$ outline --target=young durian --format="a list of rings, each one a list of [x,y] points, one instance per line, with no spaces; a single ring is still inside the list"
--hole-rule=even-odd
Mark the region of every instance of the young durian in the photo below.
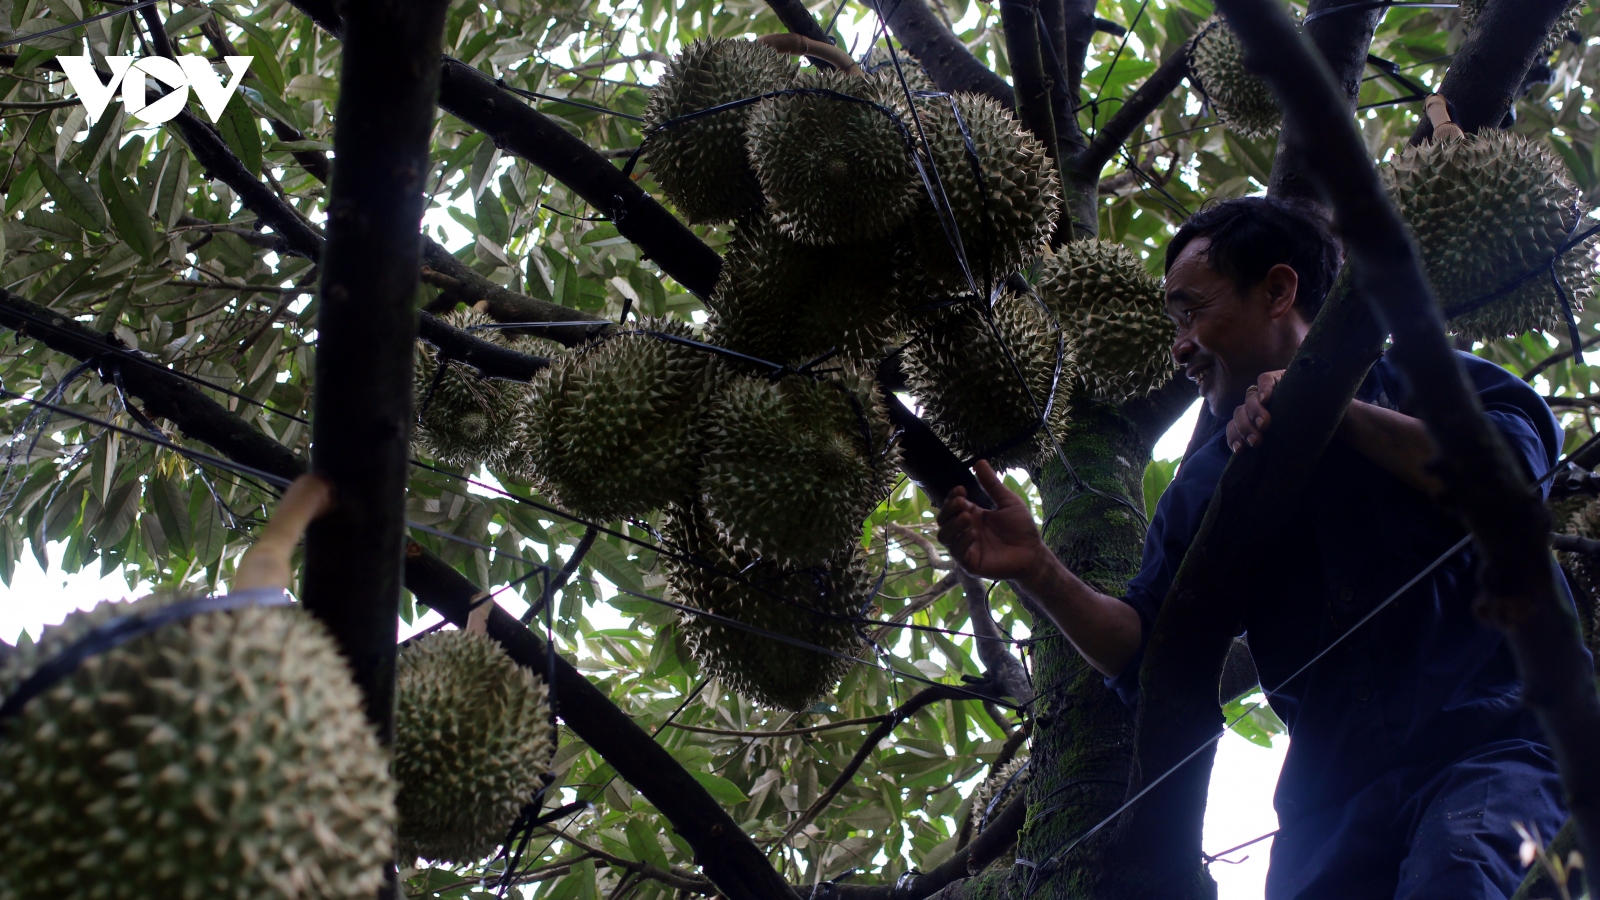
[[[401,649],[396,667],[395,778],[398,783],[399,847],[402,863],[421,858],[460,865],[473,863],[494,852],[521,811],[545,782],[556,745],[545,683],[539,675],[515,663],[496,642],[483,633],[466,630],[444,630],[425,635]]]
[[[675,206],[693,224],[713,224],[728,221],[761,207],[762,193],[746,154],[745,135],[750,106],[736,107],[661,127],[678,117],[771,92],[786,86],[796,73],[796,64],[787,56],[756,42],[742,40],[700,39],[683,49],[651,92],[645,115],[646,142],[644,154],[652,175]]]
[[[1281,127],[1282,112],[1267,81],[1246,69],[1244,47],[1234,32],[1220,16],[1214,16],[1201,25],[1190,51],[1190,71],[1216,114],[1233,131],[1246,138],[1259,139],[1275,136]]]
[[[1115,403],[1144,395],[1165,383],[1174,373],[1171,350],[1175,334],[1174,325],[1165,313],[1163,290],[1134,252],[1122,244],[1091,239],[1071,242],[1043,258],[1038,293],[1074,339],[1077,372],[1091,397]]]
[[[785,238],[771,221],[757,215],[736,225],[729,241],[717,287],[709,303],[712,313],[709,337],[719,346],[778,364],[800,366],[834,350],[846,358],[868,359],[880,355],[885,343],[899,329],[894,317],[903,303],[897,271],[906,251],[894,239],[826,247],[808,246]]]
[[[1025,790],[1031,775],[1030,757],[1013,759],[998,769],[991,771],[990,775],[975,788],[970,797],[970,807],[973,826],[972,836],[979,835],[1002,809]]]
[[[820,566],[793,567],[757,558],[731,544],[717,529],[697,503],[669,506],[662,530],[672,554],[662,556],[671,597],[688,606],[854,658],[864,649],[855,625],[874,594],[874,584],[858,539],[847,543]],[[833,689],[853,664],[850,659],[791,644],[693,613],[681,613],[679,622],[692,655],[704,671],[720,678],[743,697],[764,707],[799,711],[808,708]]]
[[[854,244],[886,238],[904,223],[916,207],[920,186],[911,160],[907,126],[899,112],[907,108],[898,82],[890,75],[861,77],[832,70],[807,70],[790,87],[799,91],[825,91],[830,93],[794,93],[773,97],[756,104],[750,115],[747,134],[750,161],[768,201],[768,214],[782,236],[813,245]]]
[[[890,422],[870,376],[851,370],[814,378],[798,374],[775,380],[758,376],[728,379],[711,408],[701,491],[705,511],[727,540],[753,556],[797,566],[817,565],[861,535],[862,522],[889,492],[898,470]]]
[[[1566,318],[1558,295],[1547,269],[1557,251],[1578,227],[1584,212],[1579,191],[1566,174],[1564,162],[1542,141],[1509,132],[1487,130],[1478,134],[1406,148],[1380,170],[1392,196],[1418,242],[1427,275],[1455,333],[1472,340],[1489,341],[1534,330],[1560,330]],[[1594,268],[1588,247],[1575,247],[1555,260],[1556,271],[1575,313],[1592,297]],[[1477,308],[1455,311],[1509,288],[1508,292]]]
[[[908,383],[935,431],[962,459],[983,456],[999,469],[1029,463],[1048,447],[1051,433],[1061,434],[1065,428],[1069,389],[1076,377],[1073,342],[1035,296],[1006,289],[989,311],[975,301],[955,305],[916,319],[902,358]],[[1048,415],[1044,427],[1039,427],[1041,415]]]
[[[321,623],[297,607],[247,607],[192,615],[89,658],[54,686],[26,703],[19,716],[0,725],[0,897],[33,900],[64,898],[239,898],[372,898],[383,888],[385,866],[393,862],[394,792],[386,756],[364,714],[363,699],[338,648]],[[178,598],[157,595],[129,603],[104,603],[45,629],[38,644],[19,647],[0,671],[0,698],[7,695],[66,646],[117,618],[161,610]]]
[[[1043,147],[998,101],[983,95],[966,93],[918,99],[917,106],[930,151],[925,161],[949,205],[955,231],[952,236],[939,216],[933,199],[923,192],[913,223],[918,267],[930,282],[953,292],[972,289],[958,261],[954,238],[958,238],[977,290],[985,292],[1038,253],[1055,226],[1061,196],[1056,168]]]
[[[647,319],[636,329],[620,330],[553,358],[551,367],[535,379],[525,409],[525,437],[509,468],[532,481],[568,512],[598,521],[642,515],[668,503],[691,495],[704,441],[702,419],[722,367],[712,352],[648,333],[694,339],[689,325],[675,320]]]
[[[437,350],[424,342],[417,341],[413,382],[413,406],[417,415],[412,442],[420,453],[448,465],[474,467],[481,462],[497,467],[515,447],[520,437],[518,417],[528,386],[518,382],[483,377],[475,367],[453,360],[440,360]],[[522,343],[496,328],[478,328],[494,322],[488,316],[469,310],[456,310],[441,316],[448,324],[463,330],[472,329],[473,336],[510,349],[526,350]]]
[[[938,87],[922,65],[903,48],[897,48],[893,58],[883,46],[874,46],[861,65],[866,74],[887,79],[902,97],[904,92],[899,77],[903,75],[906,88],[913,92],[938,92]]]

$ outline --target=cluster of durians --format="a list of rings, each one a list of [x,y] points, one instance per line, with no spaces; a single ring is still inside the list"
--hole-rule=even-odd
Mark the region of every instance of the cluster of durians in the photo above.
[[[493,851],[548,775],[554,736],[542,681],[482,634],[450,630],[427,635],[400,653],[393,775],[345,661],[323,625],[297,606],[251,606],[188,616],[83,659],[79,665],[0,724],[0,810],[1,896],[23,900],[66,897],[147,898],[369,898],[380,892],[398,833],[401,858],[473,863]],[[129,603],[102,603],[45,629],[38,642],[21,644],[0,669],[0,698],[8,697],[90,632],[161,611],[179,598],[164,592]]]
[[[1146,393],[1170,376],[1170,325],[1161,311],[1161,292],[1135,252],[1091,240],[1049,251],[1059,206],[1057,173],[1047,153],[1006,108],[986,96],[940,93],[913,60],[869,59],[866,68],[806,69],[760,41],[712,40],[692,43],[672,62],[648,103],[644,160],[669,201],[691,222],[727,226],[723,266],[703,328],[661,319],[613,329],[556,356],[531,386],[485,381],[464,366],[440,373],[430,350],[419,350],[419,443],[426,453],[524,478],[570,514],[592,520],[643,517],[663,508],[664,569],[673,599],[710,614],[682,616],[683,634],[700,665],[758,703],[797,710],[817,702],[862,649],[855,627],[874,596],[862,551],[862,523],[887,496],[899,469],[886,403],[873,377],[884,357],[894,352],[933,427],[958,454],[1014,465],[1034,462],[1060,433],[1075,397],[1116,401]],[[486,446],[475,438],[484,422],[495,435]],[[479,335],[511,346],[512,341],[487,328]],[[489,324],[456,312],[456,325]]]

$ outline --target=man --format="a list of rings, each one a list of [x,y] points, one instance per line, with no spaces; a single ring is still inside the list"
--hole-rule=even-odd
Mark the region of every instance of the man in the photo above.
[[[1319,462],[1300,508],[1305,511],[1278,546],[1264,547],[1246,619],[1247,635],[1263,686],[1293,738],[1274,799],[1280,822],[1267,887],[1268,900],[1364,900],[1368,898],[1463,900],[1510,897],[1521,880],[1514,821],[1551,837],[1564,820],[1555,762],[1533,718],[1520,704],[1513,660],[1501,635],[1469,612],[1476,587],[1471,549],[1454,554],[1299,678],[1288,677],[1465,535],[1461,523],[1437,502],[1443,486],[1427,469],[1435,453],[1425,426],[1410,414],[1406,386],[1387,358],[1376,363]],[[1198,385],[1211,413],[1228,423],[1187,457],[1157,507],[1144,544],[1142,569],[1121,598],[1101,594],[1067,570],[1045,546],[1026,506],[981,462],[978,480],[999,506],[984,511],[957,489],[939,513],[940,539],[968,572],[1013,582],[1036,602],[1127,702],[1136,702],[1140,661],[1151,626],[1231,453],[1250,453],[1272,429],[1272,392],[1331,286],[1339,251],[1320,214],[1270,198],[1245,198],[1207,208],[1182,226],[1167,250],[1166,311],[1178,327],[1172,357]],[[1562,441],[1561,428],[1539,396],[1510,373],[1473,355],[1460,355],[1481,402],[1533,482],[1554,466]]]

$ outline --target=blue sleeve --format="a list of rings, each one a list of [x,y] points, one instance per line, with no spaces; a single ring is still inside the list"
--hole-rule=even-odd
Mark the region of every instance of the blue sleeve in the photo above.
[[[1171,586],[1178,568],[1197,532],[1212,494],[1231,455],[1220,432],[1182,463],[1176,476],[1159,501],[1144,543],[1140,571],[1128,584],[1122,600],[1135,610],[1141,622],[1141,646],[1122,673],[1105,681],[1128,706],[1136,706],[1138,694],[1138,674],[1154,620]]]
[[[1559,458],[1564,438],[1559,422],[1543,398],[1529,385],[1498,365],[1471,354],[1461,353],[1464,365],[1487,415],[1506,441],[1514,456],[1521,462],[1530,481],[1543,479]],[[1548,482],[1541,480],[1541,494],[1548,495]]]

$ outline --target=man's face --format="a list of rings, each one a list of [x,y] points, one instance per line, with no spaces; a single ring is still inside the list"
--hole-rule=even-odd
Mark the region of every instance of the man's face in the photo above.
[[[1292,307],[1295,280],[1292,269],[1278,265],[1261,284],[1241,291],[1233,279],[1216,271],[1208,262],[1209,238],[1199,237],[1189,242],[1165,276],[1166,311],[1178,329],[1172,349],[1173,359],[1197,385],[1212,414],[1226,419],[1243,402],[1246,390],[1264,373],[1285,367],[1297,347],[1304,328],[1297,329],[1285,318],[1299,319]],[[1282,294],[1287,286],[1287,308]]]

